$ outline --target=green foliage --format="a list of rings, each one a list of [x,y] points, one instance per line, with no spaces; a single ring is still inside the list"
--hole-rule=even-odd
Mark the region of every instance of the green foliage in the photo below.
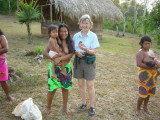
[[[8,0],[0,0],[0,14],[9,14],[9,4]],[[16,11],[17,7],[16,3],[18,3],[16,1],[18,0],[10,0],[11,13],[14,13]]]
[[[150,14],[150,19],[151,23],[150,24],[150,28],[155,31],[155,33],[154,37],[157,41],[157,44],[160,45],[160,2],[157,2],[156,5],[152,10]]]
[[[36,49],[35,50],[35,54],[37,55],[38,54],[42,55],[44,52],[44,47],[40,46]]]
[[[125,2],[121,4],[120,5],[119,7],[122,13],[125,14],[126,22],[126,27],[125,31],[131,33],[132,33],[133,26],[134,22],[134,12],[135,0],[132,0],[130,4],[130,2]],[[144,9],[143,5],[137,4],[136,5],[138,9],[137,21],[136,30],[135,32],[138,33],[140,32],[141,28],[142,21],[141,17],[143,14],[143,7]],[[103,28],[105,29],[114,30],[116,29],[115,26],[118,25],[120,31],[123,31],[124,25],[124,21],[118,22],[114,23],[116,24],[111,24],[109,21],[103,23]],[[111,0],[116,4],[118,4],[118,0]]]
[[[18,75],[20,77],[24,76],[23,75],[23,70],[21,69],[17,69],[16,71],[16,75]]]
[[[38,10],[37,1],[35,2],[33,2],[33,0],[28,4],[29,3],[24,3],[23,0],[22,0],[19,2],[20,8],[18,12],[16,12],[18,21],[22,24],[25,23],[27,27],[28,37],[29,42],[28,40],[29,45],[31,43],[32,43],[31,39],[32,35],[31,30],[31,22],[39,18],[40,16],[40,14]]]
[[[40,15],[40,14],[38,10],[38,6],[36,6],[37,0],[34,4],[33,0],[28,4],[29,3],[24,3],[23,0],[21,0],[19,3],[20,7],[21,7],[17,13],[15,14],[17,14],[17,18],[19,22],[23,24],[23,23],[28,24],[26,23],[30,23],[34,20],[38,19]]]

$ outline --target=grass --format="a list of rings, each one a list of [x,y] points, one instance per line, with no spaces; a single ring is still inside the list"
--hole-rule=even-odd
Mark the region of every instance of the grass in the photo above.
[[[43,120],[53,120],[51,119],[60,120],[92,120],[139,120],[160,120],[160,99],[159,80],[157,86],[157,97],[151,97],[149,104],[149,108],[153,113],[153,115],[148,115],[142,111],[143,114],[142,117],[138,117],[135,115],[137,98],[138,98],[138,85],[136,61],[136,54],[140,47],[138,43],[140,39],[137,35],[129,34],[127,33],[125,37],[119,38],[115,37],[115,32],[106,30],[104,30],[103,37],[100,44],[101,46],[97,51],[96,71],[97,70],[95,83],[96,95],[96,101],[95,105],[96,109],[96,115],[93,117],[88,116],[88,112],[78,113],[77,108],[81,103],[81,101],[79,93],[77,80],[73,77],[73,87],[70,91],[68,106],[71,110],[73,114],[69,116],[64,113],[62,109],[62,96],[61,89],[58,89],[54,97],[52,105],[52,110],[50,115],[46,119],[43,115]],[[14,117],[11,113],[17,104],[24,100],[28,99],[29,97],[33,98],[34,102],[39,108],[43,112],[46,107],[47,83],[47,73],[49,65],[49,60],[45,59],[39,64],[31,59],[35,58],[32,56],[28,57],[24,56],[26,50],[35,50],[43,48],[47,45],[48,39],[47,37],[41,37],[40,24],[36,22],[32,24],[32,30],[34,45],[28,45],[27,37],[27,33],[26,26],[18,23],[15,19],[15,17],[9,17],[4,15],[0,15],[0,26],[8,40],[9,46],[9,51],[7,54],[7,61],[8,65],[14,68],[20,77],[12,83],[8,82],[10,89],[12,95],[17,98],[17,102],[10,102],[6,100],[5,95],[0,87],[0,120],[20,120],[20,117]],[[153,44],[152,49],[157,52],[156,56],[160,59],[160,51],[159,46],[157,46],[154,41]],[[87,104],[88,102],[88,95],[87,97]]]

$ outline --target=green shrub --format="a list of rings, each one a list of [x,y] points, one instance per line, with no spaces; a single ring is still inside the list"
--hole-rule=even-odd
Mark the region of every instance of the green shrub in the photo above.
[[[43,54],[44,52],[44,47],[40,46],[36,49],[35,48],[35,52],[36,56],[38,54]]]
[[[18,75],[20,77],[24,76],[23,75],[23,70],[21,69],[17,69],[16,71],[16,75]]]

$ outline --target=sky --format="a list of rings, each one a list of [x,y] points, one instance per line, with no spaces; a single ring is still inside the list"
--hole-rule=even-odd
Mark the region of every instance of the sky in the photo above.
[[[153,8],[153,4],[157,1],[159,0],[147,0],[148,4],[147,3],[147,8],[149,11]],[[136,2],[140,4],[144,4],[144,1],[146,0],[136,0]],[[120,3],[122,3],[126,1],[131,1],[129,0],[120,0]]]

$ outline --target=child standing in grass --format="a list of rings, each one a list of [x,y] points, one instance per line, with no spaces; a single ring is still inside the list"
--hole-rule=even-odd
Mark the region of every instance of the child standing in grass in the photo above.
[[[49,43],[49,48],[50,50],[49,55],[52,59],[52,61],[51,61],[53,65],[52,66],[52,77],[57,79],[56,75],[55,74],[55,67],[56,67],[54,63],[54,59],[58,57],[62,57],[60,56],[65,55],[61,52],[62,50],[60,47],[61,43],[62,44],[60,40],[58,38],[58,30],[57,26],[53,25],[52,25],[48,28],[49,38],[50,36],[49,41],[48,45]],[[64,69],[65,61],[61,61],[61,73],[66,76],[68,75],[66,74]]]
[[[6,38],[0,28],[0,81],[2,88],[4,91],[7,97],[7,99],[9,99],[11,101],[15,101],[15,98],[10,96],[9,91],[9,90],[8,86],[6,82],[8,79],[8,73],[6,61],[6,54],[8,51],[8,43]]]

